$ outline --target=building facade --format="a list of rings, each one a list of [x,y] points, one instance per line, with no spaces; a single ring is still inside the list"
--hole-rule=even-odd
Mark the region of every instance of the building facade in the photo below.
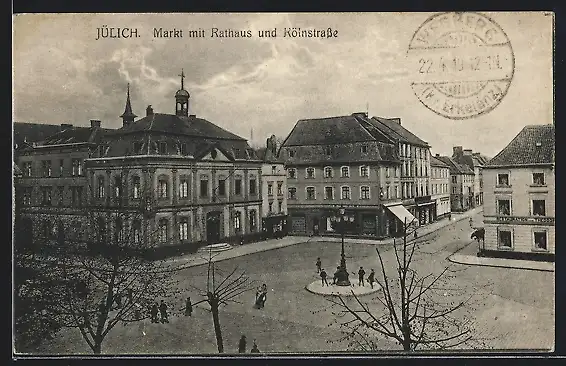
[[[262,207],[261,213],[263,230],[266,237],[278,237],[285,236],[288,231],[287,198],[287,191],[286,173],[284,164],[277,156],[278,151],[276,138],[273,134],[267,141],[266,148],[258,149],[257,155],[262,161],[261,187]]]
[[[431,170],[430,180],[431,190],[431,197],[436,203],[436,209],[434,217],[434,220],[441,219],[451,214],[450,191],[450,167],[446,164],[437,158],[440,155],[436,154],[436,156],[431,156],[430,160]]]
[[[400,224],[408,218],[411,222],[414,218],[402,205],[401,164],[397,142],[375,127],[365,113],[356,113],[346,116],[299,120],[283,143],[278,156],[284,160],[287,173],[288,206],[292,233],[305,235],[331,234],[335,232],[332,225],[332,218],[336,216],[342,206],[345,210],[346,214],[354,218],[355,230],[349,234],[378,237],[396,235],[402,229]]]
[[[474,186],[474,171],[470,169],[467,165],[460,164],[450,157],[446,156],[435,156],[444,163],[449,166],[450,172],[450,192],[451,212],[459,212],[466,211],[473,208],[474,196],[473,188]]]
[[[470,149],[463,149],[462,146],[454,146],[452,159],[459,164],[468,166],[474,173],[474,183],[472,189],[474,197],[470,203],[472,207],[475,207],[483,204],[483,184],[482,169],[489,159],[477,152],[475,153]]]
[[[554,258],[555,250],[555,138],[554,125],[542,125],[526,126],[520,132],[504,149],[486,164],[483,171],[485,192],[484,199],[485,246],[481,249],[485,255],[541,257]]]

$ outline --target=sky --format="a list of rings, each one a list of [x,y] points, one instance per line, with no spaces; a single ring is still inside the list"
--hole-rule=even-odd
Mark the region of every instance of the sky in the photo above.
[[[553,123],[552,36],[553,20],[551,14],[525,13],[485,13],[501,27],[509,38],[515,58],[515,71],[507,93],[498,106],[487,114],[464,120],[447,119],[429,110],[420,103],[410,86],[416,71],[407,60],[407,51],[413,34],[433,13],[344,13],[288,14],[284,13],[206,14],[25,14],[13,17],[13,121],[54,124],[69,123],[79,126],[88,126],[91,119],[100,119],[104,127],[119,128],[129,82],[134,113],[143,118],[147,106],[151,105],[156,113],[175,113],[174,93],[180,86],[180,71],[185,70],[185,87],[191,94],[189,111],[247,139],[254,145],[263,145],[271,134],[285,138],[299,119],[347,115],[368,110],[370,116],[400,117],[405,127],[430,144],[432,153],[451,155],[453,146],[459,145],[493,158],[525,125]],[[283,38],[284,27],[307,29],[332,29],[339,32],[332,38]],[[137,28],[139,37],[97,39],[98,28],[103,26]],[[220,29],[252,30],[252,38],[210,38],[212,27]],[[183,38],[153,38],[153,28],[183,29]],[[260,38],[256,31],[277,28],[277,38]],[[205,29],[206,38],[190,38],[188,30]]]

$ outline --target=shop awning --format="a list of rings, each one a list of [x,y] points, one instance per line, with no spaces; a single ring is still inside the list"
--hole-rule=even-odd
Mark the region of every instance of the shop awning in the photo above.
[[[436,204],[435,203],[434,201],[432,202],[421,203],[417,204],[418,207],[430,205]]]
[[[416,222],[416,218],[402,205],[397,205],[395,206],[386,206],[387,209],[391,212],[403,223],[408,225],[409,224],[415,220]]]

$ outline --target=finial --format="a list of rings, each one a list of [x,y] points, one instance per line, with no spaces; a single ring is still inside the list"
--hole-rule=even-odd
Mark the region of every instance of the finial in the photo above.
[[[185,77],[183,68],[182,67],[182,71],[180,75],[179,75],[181,78],[181,90],[184,90],[184,79]]]
[[[129,99],[130,93],[130,83],[127,83],[127,95]]]

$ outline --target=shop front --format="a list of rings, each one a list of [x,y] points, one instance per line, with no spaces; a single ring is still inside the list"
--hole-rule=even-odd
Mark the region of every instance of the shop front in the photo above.
[[[384,205],[388,213],[386,216],[386,231],[389,236],[398,237],[402,236],[404,232],[404,227],[407,226],[415,225],[417,221],[415,217],[403,204],[399,203],[389,204]]]
[[[435,201],[431,199],[431,196],[424,196],[420,197],[415,197],[415,215],[418,219],[419,225],[423,226],[434,222],[436,214],[436,205]]]
[[[264,236],[267,238],[278,238],[283,237],[287,235],[289,230],[288,219],[288,215],[284,214],[278,214],[276,215],[271,215],[267,216],[262,219],[262,227],[264,231]]]

